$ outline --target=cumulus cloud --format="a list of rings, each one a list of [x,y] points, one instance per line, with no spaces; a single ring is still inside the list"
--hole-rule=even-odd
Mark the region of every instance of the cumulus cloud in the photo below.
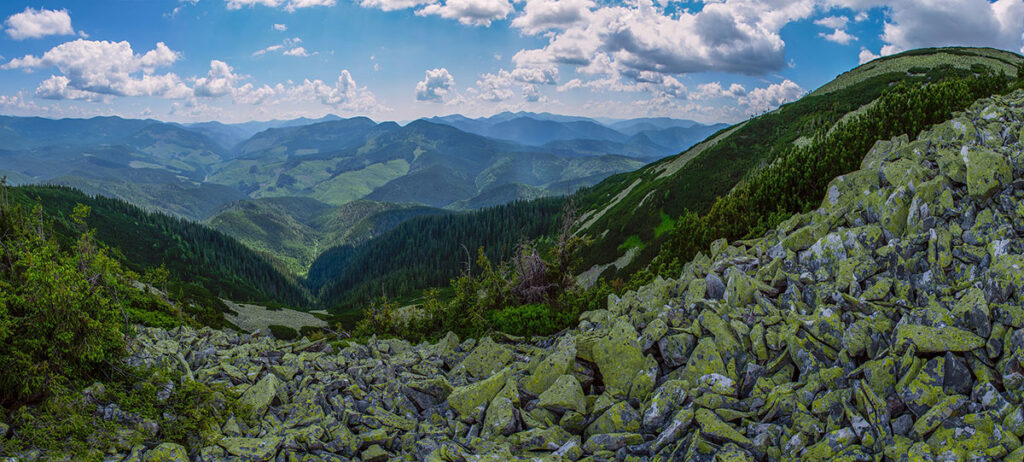
[[[513,81],[512,75],[505,70],[501,70],[495,74],[488,73],[482,74],[480,80],[476,81],[478,92],[478,97],[483,100],[494,102],[504,101],[513,97],[514,93],[511,88]]]
[[[360,0],[359,5],[365,8],[372,8],[379,9],[383,11],[392,11],[417,7],[420,5],[433,3],[437,0]]]
[[[534,35],[554,29],[563,29],[583,21],[590,12],[597,5],[591,0],[527,0],[522,15],[512,20],[512,26],[521,29],[524,33]]]
[[[487,27],[494,21],[506,18],[514,10],[509,0],[448,0],[442,4],[436,3],[428,5],[415,12],[419,16],[436,15],[449,19],[454,19],[465,25],[483,26]]]
[[[746,107],[747,113],[751,115],[758,114],[772,110],[786,103],[799,99],[807,92],[797,84],[787,79],[783,81],[784,82],[772,84],[767,87],[754,89],[738,100],[741,105]]]
[[[273,24],[272,28],[276,31],[280,31],[283,32],[288,30],[286,29],[288,29],[286,24]]]
[[[210,70],[206,76],[195,80],[194,95],[201,98],[215,98],[225,96],[232,96],[234,102],[244,104],[261,104],[284,101],[293,102],[312,102],[330,106],[336,109],[355,111],[367,111],[384,109],[377,101],[375,95],[366,88],[358,86],[351,74],[348,70],[341,70],[336,82],[328,82],[318,79],[305,79],[299,84],[281,84],[256,86],[251,83],[239,84],[244,78],[234,72],[233,68],[223,61],[213,60]]]
[[[703,84],[697,86],[697,91],[688,95],[689,99],[696,100],[703,100],[719,98],[736,98],[746,95],[746,89],[742,85],[735,83],[731,84],[728,89],[724,88],[720,82],[711,82]]]
[[[845,16],[828,16],[815,20],[814,24],[824,27],[832,29],[845,29],[849,21],[849,18]]]
[[[585,14],[584,20],[563,30],[550,33],[549,43],[541,49],[520,50],[512,59],[517,66],[544,64],[571,65],[584,68],[593,66],[598,57],[608,57],[607,66],[621,70],[648,71],[670,74],[681,74],[709,71],[761,74],[785,68],[784,43],[779,34],[782,27],[792,21],[809,17],[816,8],[812,0],[789,1],[777,0],[758,1],[734,0],[705,4],[699,12],[682,11],[676,14],[668,14],[650,0],[639,0],[635,3],[596,8]]]
[[[837,5],[854,9],[861,12],[874,8],[883,8],[886,13],[881,39],[884,43],[879,53],[883,56],[922,47],[957,45],[966,46],[987,46],[1024,52],[1024,2],[1017,0],[946,0],[942,1],[928,0],[834,0]]]
[[[305,49],[305,48],[300,46],[284,51],[283,55],[289,56],[302,57],[306,57],[311,56]]]
[[[858,39],[845,30],[850,19],[845,16],[828,16],[814,21],[814,24],[834,30],[830,33],[821,32],[817,35],[829,41],[845,45]]]
[[[826,33],[822,32],[818,35],[826,40],[843,45],[848,45],[851,41],[856,41],[857,38],[842,29],[836,29],[830,33]]]
[[[558,68],[554,66],[545,66],[543,67],[522,67],[514,69],[510,74],[513,79],[520,82],[532,84],[542,84],[553,85],[557,83],[558,77]]]
[[[446,68],[436,68],[425,71],[425,79],[417,83],[416,88],[416,99],[422,101],[441,102],[448,95],[455,83],[454,79]]]
[[[218,60],[213,60],[210,64],[210,69],[205,77],[196,79],[193,90],[195,96],[213,98],[233,94],[235,83],[241,78],[233,72],[233,68],[225,62]]]
[[[12,15],[5,20],[5,31],[12,39],[22,40],[30,38],[39,38],[51,35],[74,35],[76,31],[72,28],[70,16],[65,9],[58,10],[34,9],[28,6],[23,12]]]
[[[226,7],[230,10],[235,10],[247,7],[252,7],[259,5],[275,8],[282,8],[289,12],[293,12],[298,9],[320,6],[334,6],[337,0],[226,0]]]
[[[522,87],[523,99],[527,102],[542,102],[546,101],[546,97],[542,96],[537,85],[529,84]]]
[[[364,87],[359,87],[348,70],[342,70],[333,85],[324,82],[318,79],[314,80],[305,79],[303,83],[288,89],[284,92],[289,99],[301,101],[314,101],[343,110],[358,111],[380,110],[384,108],[376,100],[374,94]]]
[[[42,84],[38,92],[48,98],[57,98],[63,95],[68,98],[97,100],[102,97],[78,92],[117,96],[159,96],[177,98],[187,95],[191,92],[174,73],[156,74],[155,69],[173,64],[180,58],[180,53],[170,49],[160,41],[155,48],[141,55],[134,53],[129,42],[92,41],[79,39],[52,48],[39,57],[32,55],[16,58],[3,65],[0,69],[22,69],[28,71],[36,69],[56,67],[64,75],[52,77]]]
[[[864,64],[880,57],[880,55],[873,53],[863,46],[860,51],[858,56],[859,60],[859,64]]]

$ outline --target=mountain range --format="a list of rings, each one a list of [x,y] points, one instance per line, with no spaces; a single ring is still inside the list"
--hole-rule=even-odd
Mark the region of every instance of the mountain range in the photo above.
[[[347,119],[336,116],[228,124],[217,122],[181,124],[113,117],[56,120],[33,117],[0,117],[0,172],[13,184],[42,183],[72,186],[90,194],[100,194],[133,202],[145,208],[200,221],[212,218],[224,205],[241,200],[271,197],[303,197],[334,207],[362,199],[386,203],[405,203],[457,210],[473,209],[516,200],[563,194],[594,184],[612,174],[631,171],[670,152],[680,151],[720,125],[703,125],[688,121],[664,121],[659,125],[640,120],[615,122],[624,132],[585,118],[525,113],[505,113],[474,120],[459,115],[414,121],[403,126],[393,122],[378,123],[363,117]]]

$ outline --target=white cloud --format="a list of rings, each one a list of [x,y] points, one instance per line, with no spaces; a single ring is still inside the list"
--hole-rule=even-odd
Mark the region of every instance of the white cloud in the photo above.
[[[520,82],[532,84],[542,84],[553,85],[557,83],[558,77],[558,68],[554,66],[545,66],[543,67],[522,67],[514,69],[510,74],[513,79]]]
[[[752,90],[745,96],[739,98],[739,103],[745,107],[748,114],[758,114],[772,110],[780,106],[785,103],[797,100],[807,92],[797,84],[787,79],[780,83],[772,84],[764,88],[756,88]]]
[[[939,46],[987,46],[1024,52],[1024,2],[1019,0],[890,0],[833,0],[837,5],[863,11],[874,8],[882,8],[886,15],[881,38],[884,43],[880,53],[884,56],[915,48]]]
[[[864,64],[880,57],[880,55],[872,53],[871,51],[866,48],[862,47],[858,56],[859,60],[859,64]]]
[[[286,29],[288,29],[286,24],[273,24],[272,28],[276,31],[280,31],[283,32],[288,30]]]
[[[533,35],[554,29],[563,29],[583,21],[590,12],[596,5],[592,0],[527,0],[522,15],[512,20],[512,26],[522,29],[524,33]]]
[[[98,93],[80,90],[73,88],[69,86],[70,80],[64,76],[52,76],[39,84],[35,92],[35,96],[46,99],[59,100],[63,99],[82,100],[95,102],[108,101],[111,96]]]
[[[441,102],[449,93],[455,83],[452,76],[446,68],[438,68],[425,71],[425,79],[417,83],[416,88],[416,100],[423,101]]]
[[[289,12],[293,12],[298,9],[319,6],[334,6],[337,0],[226,0],[226,7],[230,10],[235,10],[247,7],[252,7],[259,5],[275,8],[282,8]]]
[[[831,33],[827,34],[823,32],[818,35],[828,41],[844,45],[848,45],[851,41],[855,41],[858,39],[851,35],[842,29],[836,29]]]
[[[284,51],[283,55],[289,56],[302,57],[306,57],[311,56],[305,49],[305,48],[300,46]]]
[[[234,93],[234,85],[240,78],[227,63],[219,60],[213,60],[210,64],[210,69],[206,77],[196,79],[193,90],[195,96],[214,98],[232,94]]]
[[[433,3],[437,0],[360,0],[359,5],[365,8],[372,8],[379,9],[383,11],[392,11],[416,7],[420,5]]]
[[[247,83],[235,89],[235,101],[239,103],[248,104],[261,104],[280,94],[285,93],[285,87],[279,83],[273,87],[265,84],[257,89],[252,83]]]
[[[245,77],[236,74],[231,66],[222,61],[213,60],[207,76],[195,80],[194,96],[204,98],[215,98],[225,96],[232,96],[235,103],[264,105],[281,103],[312,102],[330,106],[336,109],[352,111],[378,111],[386,109],[377,102],[375,95],[366,88],[358,86],[348,70],[342,70],[334,83],[327,83],[319,79],[305,79],[299,84],[293,84],[289,81],[287,86],[281,82],[271,86],[266,84],[258,87],[250,83],[238,85]]]
[[[16,40],[23,40],[29,38],[39,38],[51,35],[74,35],[75,31],[72,27],[70,17],[66,9],[59,10],[35,9],[28,7],[23,12],[15,14],[7,18],[5,22],[6,27],[5,32],[12,38]]]
[[[514,10],[509,0],[448,0],[443,4],[430,4],[415,12],[419,16],[436,15],[449,19],[455,19],[464,25],[489,26],[494,21],[506,18]]]
[[[688,95],[688,98],[692,100],[703,100],[719,98],[736,98],[746,95],[746,90],[742,85],[735,83],[731,84],[728,89],[725,89],[720,82],[711,82],[703,84],[697,86],[697,91]]]
[[[601,56],[608,58],[604,71],[611,67],[619,70],[652,71],[669,74],[680,74],[709,71],[761,74],[785,68],[785,45],[779,34],[782,27],[793,21],[809,17],[815,10],[814,0],[787,1],[781,0],[729,0],[713,3],[707,2],[700,12],[684,11],[670,15],[650,0],[638,0],[632,4],[601,7],[584,16],[585,20],[562,31],[549,33],[549,42],[545,48],[519,51],[513,58],[515,65],[560,64],[588,68]]]
[[[834,29],[845,29],[849,21],[849,18],[845,16],[828,16],[815,20],[814,24],[827,28]]]
[[[118,96],[161,96],[171,98],[179,98],[191,93],[175,73],[155,74],[155,69],[171,65],[180,58],[180,53],[171,50],[162,42],[157,43],[155,48],[141,55],[135,54],[128,42],[91,41],[79,39],[53,47],[40,57],[32,55],[16,58],[3,65],[0,69],[22,69],[27,71],[43,68],[56,67],[64,76],[53,76],[41,85],[38,92],[49,98],[56,98],[63,95],[77,99],[97,100],[99,96],[85,97],[81,92]]]
[[[258,50],[251,55],[253,56],[261,56],[268,53],[278,51],[284,48],[283,45],[277,44],[279,45],[274,45]]]
[[[527,102],[546,102],[547,98],[541,95],[539,89],[537,85],[529,84],[522,87],[523,99]]]
[[[383,108],[376,100],[374,94],[364,87],[358,86],[348,70],[342,70],[334,85],[329,85],[318,79],[314,80],[305,79],[303,83],[286,90],[285,94],[290,100],[309,101],[316,101],[340,109],[354,111],[382,110]]]
[[[288,56],[303,57],[311,56],[317,54],[316,52],[310,53],[303,47],[298,45],[303,42],[299,37],[284,39],[281,44],[272,45],[252,53],[253,57],[261,56],[269,53],[280,52],[284,55]]]
[[[511,73],[501,69],[497,74],[486,73],[481,75],[481,79],[476,82],[479,93],[478,98],[486,101],[497,102],[506,100],[511,98],[515,95],[511,88],[514,81]]]
[[[833,29],[831,33],[820,32],[818,35],[828,41],[844,45],[848,44],[852,41],[856,41],[857,38],[845,31],[850,18],[844,16],[827,16],[814,21],[815,24],[826,28]]]

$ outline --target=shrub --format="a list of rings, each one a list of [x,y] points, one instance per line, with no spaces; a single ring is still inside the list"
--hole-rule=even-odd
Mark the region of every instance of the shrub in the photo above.
[[[526,305],[508,307],[491,312],[491,321],[494,328],[503,332],[519,336],[532,336],[537,335],[542,336],[555,334],[572,321],[567,319],[564,313],[553,310],[550,306],[543,304],[530,304]]]
[[[58,244],[47,236],[39,205],[30,214],[23,214],[20,208],[0,204],[0,234],[4,242],[0,250],[0,370],[5,371],[0,377],[0,404],[35,400],[63,389],[84,378],[92,376],[110,361],[114,361],[123,354],[125,330],[129,321],[124,303],[125,295],[134,290],[119,265],[92,242],[92,233],[83,233],[73,254],[60,251]],[[84,220],[90,210],[81,205],[75,209],[74,221],[84,229]]]
[[[283,340],[293,340],[299,338],[299,332],[294,329],[293,328],[281,325],[269,325],[268,327],[272,334],[276,339]]]

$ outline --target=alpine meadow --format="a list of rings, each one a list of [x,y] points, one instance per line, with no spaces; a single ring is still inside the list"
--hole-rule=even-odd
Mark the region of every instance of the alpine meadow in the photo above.
[[[48,1],[0,6],[0,461],[202,462],[565,461],[596,462],[1024,461],[1024,0],[612,0],[169,0],[101,2]]]

